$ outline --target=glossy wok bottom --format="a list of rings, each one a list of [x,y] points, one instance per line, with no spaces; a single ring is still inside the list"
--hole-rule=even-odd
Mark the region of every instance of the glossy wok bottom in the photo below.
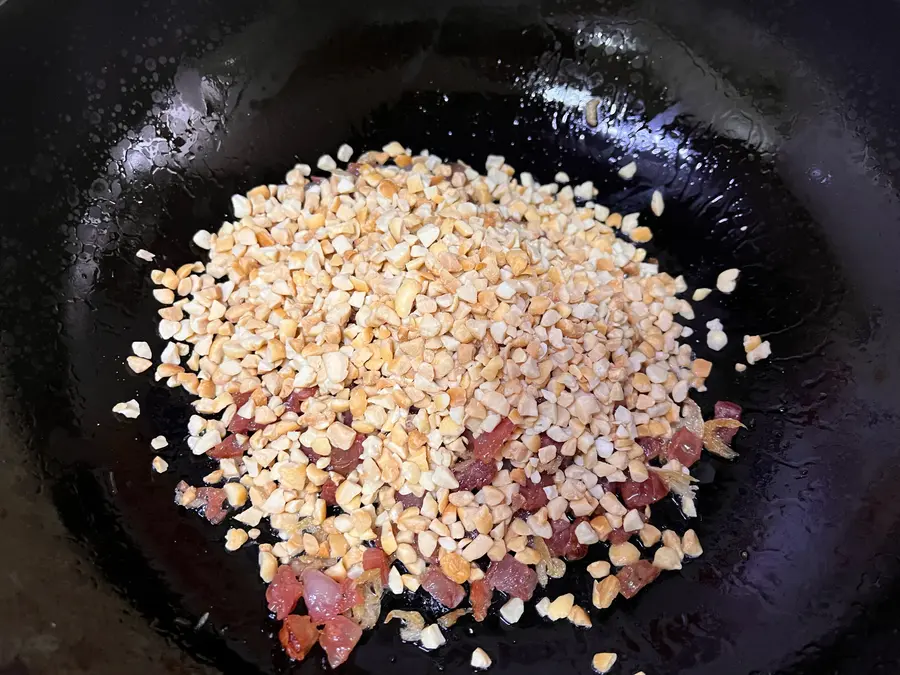
[[[889,182],[898,165],[888,141],[894,92],[842,77],[864,61],[854,41],[821,43],[788,19],[830,15],[828,6],[752,7],[694,4],[493,4],[298,6],[285,2],[102,6],[88,1],[61,8],[12,2],[0,7],[4,98],[0,287],[0,426],[0,522],[4,523],[0,595],[0,673],[314,672],[324,668],[320,655],[292,669],[276,647],[251,547],[230,555],[222,549],[223,532],[170,503],[174,484],[184,474],[196,480],[209,469],[183,453],[188,399],[124,367],[131,340],[148,338],[157,353],[147,264],[134,258],[137,248],[153,250],[161,267],[192,260],[191,234],[226,218],[229,195],[262,182],[277,182],[295,161],[310,161],[347,140],[357,151],[393,140],[481,166],[488,151],[547,182],[562,167],[576,181],[595,180],[605,201],[624,210],[646,207],[654,187],[667,195],[650,253],[693,286],[713,286],[718,271],[735,265],[743,271],[737,292],[698,303],[696,350],[706,357],[703,322],[719,316],[730,337],[701,405],[726,397],[744,405],[750,430],[739,437],[737,463],[703,461],[697,527],[706,555],[608,612],[595,613],[593,630],[541,622],[530,608],[519,625],[459,623],[448,645],[435,655],[401,644],[392,625],[366,637],[344,672],[467,672],[471,649],[481,645],[494,659],[494,673],[586,672],[596,651],[616,651],[622,673],[897,673],[898,525],[898,351],[898,208]],[[745,333],[761,333],[774,344],[775,357],[741,375],[731,370]],[[547,589],[551,596],[570,591],[589,605],[588,558]],[[151,474],[149,439],[167,434],[169,473]],[[144,412],[134,423],[113,418],[111,406],[136,395]],[[601,126],[588,128],[580,110],[591,95],[601,98]],[[614,174],[623,156],[638,159],[639,178],[627,184]],[[861,121],[857,103],[864,95],[871,103]],[[818,34],[825,41],[834,25],[824,19]],[[851,35],[878,27],[849,25]]]

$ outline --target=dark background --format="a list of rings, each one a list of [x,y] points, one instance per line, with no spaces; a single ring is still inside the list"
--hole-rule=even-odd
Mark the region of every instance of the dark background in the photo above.
[[[171,267],[199,256],[189,245],[191,233],[225,219],[229,195],[262,182],[278,182],[294,161],[308,161],[348,140],[357,151],[393,140],[481,166],[490,151],[547,182],[562,167],[577,181],[593,179],[609,204],[645,208],[653,188],[663,186],[668,206],[650,253],[695,286],[712,286],[717,270],[736,265],[744,272],[736,294],[699,303],[697,327],[718,315],[732,339],[702,405],[727,396],[746,406],[750,430],[737,441],[742,458],[733,465],[708,460],[700,467],[703,558],[608,612],[593,612],[593,630],[541,623],[530,608],[519,626],[460,624],[437,656],[401,644],[392,625],[368,637],[344,672],[465,672],[473,646],[485,647],[496,670],[588,672],[591,653],[615,650],[623,673],[897,673],[898,668],[898,449],[900,289],[896,135],[900,89],[896,84],[898,6],[892,3],[730,2],[474,3],[125,2],[10,0],[0,5],[0,663],[0,673],[92,673],[311,672],[322,668],[319,654],[291,670],[272,637],[252,548],[226,556],[219,529],[171,505],[172,487],[181,475],[200,476],[206,468],[182,456],[186,398],[125,370],[129,342],[154,337],[148,269],[133,253],[146,247]],[[740,334],[760,332],[773,342],[774,358],[738,377],[728,365],[740,356]],[[166,433],[170,473],[151,475],[149,438]],[[589,581],[578,573],[549,587],[550,596],[572,589],[587,607]],[[603,99],[601,127],[587,129],[578,108],[593,94]],[[136,395],[143,415],[132,423],[113,418],[111,406]],[[617,179],[613,167],[625,157],[638,158],[640,176],[628,185]]]

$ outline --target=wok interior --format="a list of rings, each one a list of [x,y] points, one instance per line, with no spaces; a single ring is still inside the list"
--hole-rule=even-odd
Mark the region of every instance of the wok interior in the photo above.
[[[201,255],[189,242],[195,229],[214,229],[228,214],[229,196],[263,182],[276,184],[296,161],[310,162],[346,141],[359,152],[394,140],[481,168],[490,152],[546,183],[561,169],[576,182],[594,180],[600,201],[625,212],[648,207],[652,189],[663,189],[667,205],[648,250],[671,274],[684,274],[691,287],[712,285],[721,268],[741,268],[740,292],[699,303],[694,345],[706,357],[704,321],[720,317],[731,339],[699,401],[707,410],[720,397],[739,402],[748,412],[750,431],[739,436],[737,464],[703,460],[697,529],[707,552],[703,558],[598,618],[590,632],[540,621],[531,611],[513,628],[493,617],[472,632],[460,629],[438,656],[401,646],[392,626],[368,635],[345,671],[378,672],[392,668],[463,671],[476,645],[494,656],[495,667],[529,673],[553,666],[581,673],[595,651],[615,651],[631,671],[704,673],[766,671],[803,672],[845,632],[864,625],[858,602],[878,602],[869,562],[898,547],[885,542],[891,519],[862,517],[869,508],[896,514],[897,508],[875,496],[894,471],[896,448],[884,448],[886,405],[865,344],[877,344],[870,277],[885,271],[849,269],[830,222],[802,205],[789,171],[778,171],[788,141],[757,105],[734,115],[747,102],[670,35],[611,6],[600,16],[568,11],[541,17],[529,7],[451,7],[438,17],[415,12],[349,18],[307,15],[284,6],[252,17],[229,17],[209,44],[165,63],[128,52],[145,83],[128,76],[123,100],[139,101],[133,112],[94,106],[93,139],[73,178],[79,189],[68,201],[65,232],[43,245],[55,279],[44,291],[61,311],[53,358],[34,366],[66,394],[63,409],[32,405],[39,395],[33,371],[22,385],[35,418],[36,442],[60,516],[104,574],[155,627],[223,671],[267,672],[289,669],[272,636],[252,548],[226,555],[220,531],[171,504],[173,484],[184,475],[197,482],[209,469],[180,443],[190,410],[185,395],[122,373],[130,341],[147,338],[157,353],[148,267],[133,258],[138,247],[156,252],[158,266],[175,266]],[[730,365],[742,358],[741,334],[771,335],[776,359],[739,376]],[[594,552],[546,589],[551,598],[568,591],[587,599],[591,582],[582,569],[599,554]],[[151,475],[148,440],[161,432],[169,438],[169,474]],[[136,395],[145,413],[133,424],[110,420],[112,404]],[[601,98],[601,125],[588,128],[582,106],[591,96]],[[638,160],[639,178],[626,184],[614,173],[623,157]],[[830,495],[864,495],[853,518]],[[861,447],[876,448],[864,461],[848,465]],[[407,608],[408,600],[387,596],[386,608]],[[194,624],[207,611],[210,619],[200,631]]]

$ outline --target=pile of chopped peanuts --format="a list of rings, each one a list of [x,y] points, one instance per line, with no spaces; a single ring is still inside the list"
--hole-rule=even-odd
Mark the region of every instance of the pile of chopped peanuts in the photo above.
[[[271,583],[281,566],[312,559],[333,580],[345,583],[365,575],[364,552],[378,546],[391,564],[385,587],[397,594],[418,589],[427,570],[437,569],[455,585],[483,581],[489,564],[509,559],[537,570],[541,584],[581,547],[612,538],[608,560],[592,563],[595,607],[608,607],[625,584],[610,568],[652,564],[654,574],[635,571],[638,579],[681,567],[682,558],[702,552],[693,530],[682,537],[649,524],[650,503],[673,491],[687,517],[695,513],[686,454],[658,452],[685,423],[682,410],[691,389],[702,391],[713,364],[693,356],[678,318],[694,317],[684,279],[664,273],[639,245],[653,237],[638,213],[620,214],[593,202],[594,185],[539,185],[529,173],[516,174],[501,156],[488,156],[485,175],[462,163],[448,163],[425,151],[416,156],[397,142],[364,154],[341,170],[328,155],[319,159],[320,178],[305,164],[291,169],[283,185],[262,185],[232,199],[234,218],[214,233],[197,231],[193,243],[209,252],[208,260],[152,272],[164,347],[154,377],[195,396],[187,446],[216,462],[201,488],[179,483],[176,502],[202,511],[211,522],[230,521],[225,544],[230,551],[257,541],[260,577]],[[590,627],[588,614],[567,597],[537,603],[542,614]],[[136,343],[128,365],[138,373],[153,366],[147,343]],[[502,616],[522,616],[521,599],[512,598]],[[632,536],[644,547],[661,546],[644,562]],[[662,194],[654,192],[652,212],[662,214]],[[260,531],[263,519],[275,535],[269,542]],[[337,157],[346,162],[353,152],[344,145]],[[136,401],[118,410],[135,417]],[[487,668],[490,658],[479,654],[472,661]],[[156,471],[166,471],[166,461],[155,458]],[[759,354],[759,337],[746,345]]]

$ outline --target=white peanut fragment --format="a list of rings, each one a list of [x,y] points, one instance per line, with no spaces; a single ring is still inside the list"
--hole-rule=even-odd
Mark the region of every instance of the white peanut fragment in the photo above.
[[[771,356],[771,346],[769,341],[762,341],[759,345],[747,352],[746,356],[748,364],[752,365]]]
[[[595,561],[587,566],[588,573],[595,579],[601,579],[609,575],[611,570],[610,562],[605,561]]]
[[[651,200],[651,209],[654,214],[658,217],[662,215],[665,206],[664,201],[662,194],[659,190],[655,190],[652,195]]]
[[[662,546],[654,553],[653,565],[661,569],[668,570],[679,570],[682,568],[681,559],[677,551],[666,546]]]
[[[707,335],[707,346],[714,351],[719,351],[725,347],[728,341],[726,333],[721,330],[710,330]]]
[[[434,650],[445,644],[446,640],[443,635],[438,624],[430,624],[421,631],[420,642],[423,648],[427,650]]]
[[[152,359],[152,352],[147,342],[143,341],[136,341],[131,344],[133,354],[138,357],[146,359]]]
[[[352,158],[353,154],[353,148],[349,145],[345,143],[340,146],[336,154],[338,160],[342,162],[348,162]]]
[[[483,649],[479,647],[474,650],[471,657],[470,664],[472,668],[484,670],[488,668],[492,665],[492,661],[488,655]]]
[[[625,165],[621,167],[618,171],[618,175],[625,180],[629,180],[635,176],[637,169],[636,163],[632,161]]]
[[[524,612],[524,603],[520,598],[512,597],[500,608],[500,614],[504,621],[509,624],[516,624]]]
[[[734,267],[721,272],[717,277],[716,284],[717,289],[722,293],[729,294],[735,290],[740,271]]]
[[[137,418],[140,414],[140,407],[137,401],[133,399],[126,402],[116,404],[111,411],[120,414],[124,417],[132,419]]]
[[[400,595],[404,592],[404,587],[400,572],[396,567],[392,566],[389,572],[388,579],[388,587],[393,594]]]
[[[609,554],[610,562],[617,567],[621,567],[627,565],[637,562],[640,558],[640,552],[634,545],[627,541],[620,544],[614,544],[610,547]]]
[[[128,356],[126,359],[127,364],[132,371],[136,373],[142,373],[149,369],[152,365],[151,361],[147,359],[135,356]]]

